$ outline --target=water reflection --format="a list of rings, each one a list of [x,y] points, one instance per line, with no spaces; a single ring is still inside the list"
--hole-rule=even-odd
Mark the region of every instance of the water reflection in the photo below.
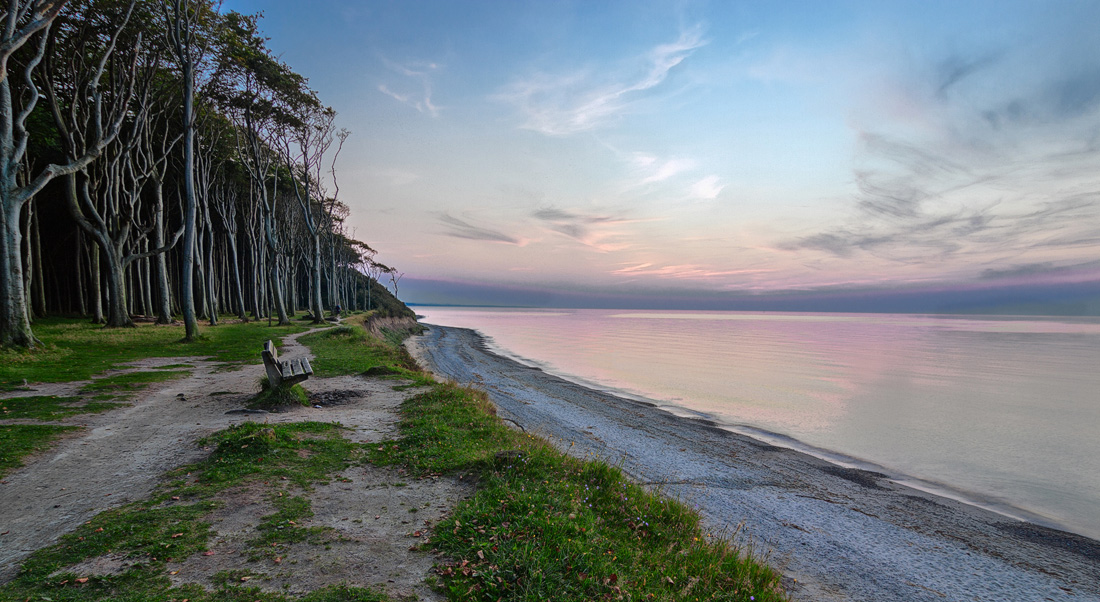
[[[636,312],[597,310],[478,310],[422,307],[427,322],[474,328],[491,337],[497,347],[555,372],[640,396],[675,403],[726,421],[789,436],[810,445],[879,464],[889,469],[1023,507],[1089,536],[1100,537],[1100,403],[1096,397],[1100,387],[1100,321],[1093,319],[1026,319],[892,315],[794,314],[723,312]]]

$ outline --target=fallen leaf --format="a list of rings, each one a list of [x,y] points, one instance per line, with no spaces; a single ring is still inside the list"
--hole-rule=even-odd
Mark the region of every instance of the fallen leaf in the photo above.
[[[171,538],[176,538],[180,537],[184,535],[184,533],[180,532],[182,533],[177,533],[172,535]]]
[[[86,577],[85,577],[75,579],[76,584],[77,583],[81,583],[81,584],[85,583],[90,579]]]
[[[205,556],[211,556],[215,555],[215,552],[213,551],[207,551],[202,553]]]

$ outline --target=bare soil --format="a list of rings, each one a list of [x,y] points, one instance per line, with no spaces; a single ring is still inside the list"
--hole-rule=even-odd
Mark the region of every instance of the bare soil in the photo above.
[[[166,471],[201,459],[210,452],[195,444],[200,438],[242,422],[280,423],[306,421],[338,422],[349,429],[344,435],[355,442],[376,442],[397,437],[398,406],[417,390],[395,391],[398,381],[359,376],[309,379],[303,384],[311,394],[312,407],[299,407],[276,413],[243,413],[244,403],[258,391],[263,365],[252,365],[228,372],[221,364],[201,358],[156,358],[135,362],[113,373],[147,370],[181,362],[194,366],[191,377],[150,385],[125,407],[97,415],[77,416],[57,423],[83,426],[50,449],[24,461],[26,465],[0,483],[0,584],[17,575],[20,561],[102,511],[149,496]],[[314,516],[301,525],[330,527],[323,541],[282,547],[278,556],[259,557],[246,551],[262,517],[273,512],[266,489],[258,486],[237,488],[220,494],[223,504],[210,518],[215,534],[209,544],[213,555],[193,557],[169,567],[174,582],[214,586],[211,577],[219,571],[246,571],[250,585],[297,595],[332,584],[382,588],[397,598],[443,599],[424,582],[436,560],[431,553],[409,549],[430,536],[431,528],[471,491],[463,481],[445,478],[416,480],[395,469],[359,465],[303,494],[311,499]],[[99,575],[124,572],[128,559],[109,554],[74,567],[75,572]],[[35,385],[12,396],[76,395],[86,382]],[[281,357],[290,359],[310,352],[296,340],[303,333],[285,338]]]

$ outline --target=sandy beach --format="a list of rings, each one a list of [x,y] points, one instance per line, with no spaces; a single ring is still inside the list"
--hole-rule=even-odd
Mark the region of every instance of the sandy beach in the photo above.
[[[653,405],[585,387],[493,353],[475,331],[431,325],[427,333],[407,343],[421,364],[439,376],[486,390],[504,418],[526,432],[541,435],[575,456],[595,456],[621,466],[629,475],[697,508],[715,533],[732,534],[782,572],[793,600],[1100,600],[1100,541],[1023,522],[987,510],[906,487],[875,473],[841,467],[797,451],[771,445],[724,429],[708,420],[679,416]]]

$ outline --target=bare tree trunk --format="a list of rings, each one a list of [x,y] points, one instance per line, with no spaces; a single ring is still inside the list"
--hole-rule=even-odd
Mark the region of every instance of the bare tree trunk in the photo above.
[[[154,271],[159,297],[159,304],[157,308],[157,324],[169,324],[172,320],[172,294],[168,280],[167,253],[162,253],[154,256]],[[155,206],[155,220],[153,232],[155,247],[161,247],[165,245],[163,184],[158,180],[154,182]]]
[[[238,253],[236,237],[229,234],[227,238],[230,253],[229,258],[232,280],[235,292],[236,308],[239,319],[246,320],[244,298],[238,262]]]
[[[47,309],[42,249],[41,247],[40,224],[37,209],[33,214],[33,220],[32,224],[34,256],[35,260],[34,265],[35,276],[33,280],[36,285],[33,295],[34,301],[34,309],[36,317],[46,317],[47,313]]]
[[[75,250],[76,250],[75,261],[77,276],[77,295],[79,302],[79,312],[82,317],[87,317],[87,309],[86,298],[87,290],[85,277],[83,248],[84,244],[82,231],[77,227]]]
[[[102,324],[106,322],[103,305],[103,292],[101,283],[100,266],[100,249],[98,245],[95,241],[88,241],[91,259],[90,273],[91,289],[91,296],[93,312],[92,322],[98,324]]]

